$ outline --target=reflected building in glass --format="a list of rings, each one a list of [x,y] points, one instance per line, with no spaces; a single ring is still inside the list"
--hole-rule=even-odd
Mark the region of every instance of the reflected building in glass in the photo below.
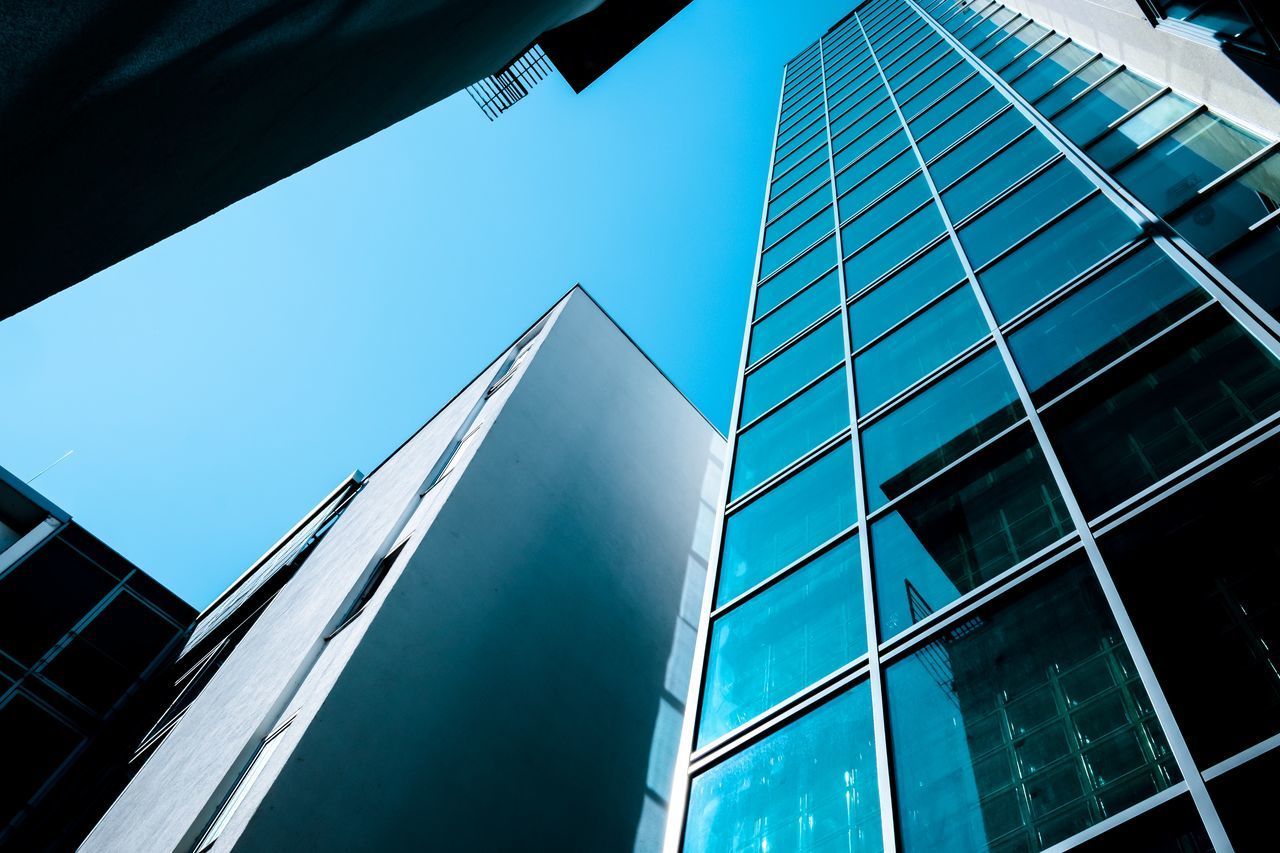
[[[1237,118],[1011,6],[988,0],[869,0],[785,65],[716,549],[701,628],[667,844],[668,851],[806,851],[1271,850],[1265,804],[1280,763],[1280,543],[1271,530],[1280,495],[1280,156],[1274,134]]]

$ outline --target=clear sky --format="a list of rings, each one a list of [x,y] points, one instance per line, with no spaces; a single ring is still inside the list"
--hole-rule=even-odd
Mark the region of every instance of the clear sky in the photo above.
[[[352,469],[371,470],[573,284],[580,281],[722,432],[729,420],[782,65],[847,11],[853,0],[697,0],[580,96],[555,75],[492,124],[463,92],[209,218],[0,325],[0,360],[5,411],[0,421],[0,464],[26,480],[70,449],[75,454],[32,483],[84,526],[199,608],[206,604]]]

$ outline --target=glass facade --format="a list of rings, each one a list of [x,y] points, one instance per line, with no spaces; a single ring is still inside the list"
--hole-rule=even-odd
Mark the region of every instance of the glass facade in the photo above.
[[[1222,801],[1280,753],[1280,661],[1275,658],[1280,556],[1266,521],[1280,500],[1280,303],[1280,157],[1276,144],[1007,6],[990,0],[868,0],[786,64],[739,395],[715,582],[701,638],[699,701],[691,706],[681,850],[751,851],[1146,849],[1190,851],[1262,849],[1253,834],[1263,821],[1258,793]]]

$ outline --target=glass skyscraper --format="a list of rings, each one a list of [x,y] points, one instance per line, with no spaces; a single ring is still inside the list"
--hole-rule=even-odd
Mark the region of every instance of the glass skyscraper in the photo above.
[[[690,704],[669,848],[697,852],[1115,849],[1268,850],[1267,792],[1280,770],[1280,548],[1273,521],[1280,503],[1280,158],[1274,141],[995,1],[873,0],[862,4],[786,65],[732,431],[731,472],[695,665],[698,701]]]

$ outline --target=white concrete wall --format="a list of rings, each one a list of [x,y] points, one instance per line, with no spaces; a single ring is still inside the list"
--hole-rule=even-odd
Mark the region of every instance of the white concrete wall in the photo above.
[[[223,850],[313,849],[630,850],[651,787],[651,746],[666,683],[687,684],[687,658],[672,652],[687,571],[704,569],[708,543],[698,525],[718,481],[723,441],[581,290],[563,300],[516,376],[483,407],[480,438],[408,523],[414,536],[366,612],[326,645],[317,641],[484,384],[478,382],[372,476],[369,484],[96,829],[86,850],[188,850],[256,743],[281,720],[296,714],[273,757],[214,849]]]

